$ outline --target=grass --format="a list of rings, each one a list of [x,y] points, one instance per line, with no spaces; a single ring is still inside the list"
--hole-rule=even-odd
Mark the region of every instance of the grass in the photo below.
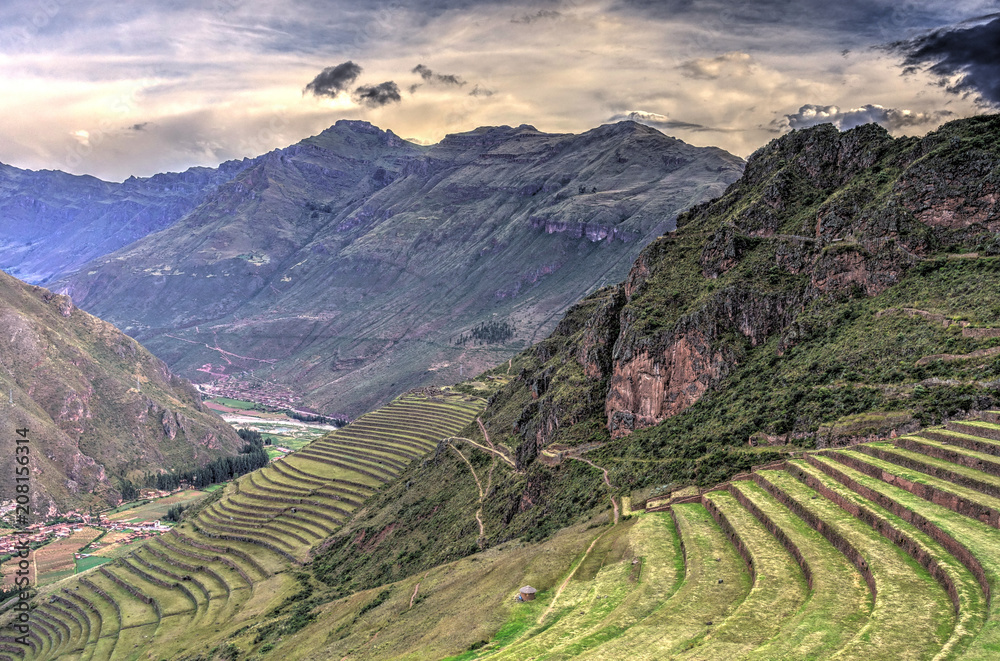
[[[870,595],[862,578],[853,565],[822,536],[751,480],[735,483],[736,489],[761,510],[796,546],[811,569],[812,587],[802,608],[792,616],[779,637],[771,640],[749,654],[747,658],[756,660],[786,658],[820,661],[829,658],[866,624],[872,607]]]
[[[945,643],[954,626],[952,607],[945,593],[933,578],[909,556],[886,539],[783,471],[761,471],[767,479],[842,535],[862,554],[873,574],[878,594],[869,622],[841,651],[846,658],[865,656],[870,659],[921,659],[929,657]]]
[[[714,503],[733,527],[747,548],[757,572],[757,577],[747,597],[736,610],[701,639],[696,647],[677,657],[685,659],[706,659],[737,658],[774,639],[784,639],[784,628],[805,602],[807,595],[807,585],[801,570],[792,557],[770,533],[728,492],[716,491],[708,494],[708,498]],[[783,656],[779,642],[776,656]]]
[[[922,499],[901,488],[890,485],[826,458],[816,457],[820,461],[826,463],[861,484],[890,498],[904,507],[925,517],[966,548],[982,563],[992,593],[1000,588],[1000,559],[997,555],[997,550],[1000,546],[1000,530],[991,527],[958,514],[944,507]],[[989,606],[988,617],[964,654],[964,658],[975,659],[991,658],[1000,651],[1000,605],[995,598]]]
[[[981,503],[1000,511],[1000,499],[984,494],[977,490],[962,486],[949,481],[934,477],[925,473],[898,465],[857,451],[849,450],[843,450],[838,453],[877,467],[885,472],[918,484],[924,484],[938,489],[947,493],[955,494],[973,502]]]
[[[909,554],[915,559],[918,554],[928,558],[922,565],[940,567],[953,583],[958,597],[958,612],[953,630],[942,650],[953,653],[964,648],[982,625],[985,615],[985,600],[982,590],[969,570],[954,557],[939,543],[915,526],[837,482],[817,469],[801,460],[792,463],[812,478],[821,482],[828,488],[867,511],[866,520],[872,515],[880,528],[890,528],[906,536],[908,548],[917,547]]]
[[[677,590],[643,617],[630,621],[627,617],[608,624],[623,628],[622,634],[588,650],[588,658],[609,660],[627,658],[638,660],[668,658],[696,644],[712,627],[734,611],[750,591],[750,580],[741,560],[718,526],[700,504],[674,506],[674,511],[687,556],[687,563],[683,581]]]
[[[108,515],[110,520],[132,523],[150,522],[163,519],[171,507],[178,505],[190,506],[206,496],[205,491],[190,489],[153,500],[150,500],[136,506]]]
[[[75,559],[75,573],[81,573],[88,570],[113,561],[112,558],[91,555],[89,556]]]
[[[223,397],[216,397],[205,401],[213,402],[231,408],[246,410],[251,410],[258,405],[253,402]]]

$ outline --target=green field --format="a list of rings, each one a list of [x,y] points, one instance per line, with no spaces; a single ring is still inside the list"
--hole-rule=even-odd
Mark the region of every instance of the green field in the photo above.
[[[138,523],[159,520],[165,517],[170,508],[177,505],[189,506],[207,495],[204,490],[192,490],[183,491],[161,498],[147,501],[134,507],[120,508],[109,516],[112,520]]]
[[[251,410],[258,405],[253,402],[242,400],[233,399],[225,397],[218,397],[207,400],[227,407],[245,410]]]
[[[90,569],[112,561],[113,559],[99,556],[90,556],[76,559],[75,573],[80,573]]]

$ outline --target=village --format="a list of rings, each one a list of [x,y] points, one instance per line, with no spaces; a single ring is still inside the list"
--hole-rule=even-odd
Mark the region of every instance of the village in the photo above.
[[[171,528],[152,516],[110,517],[116,510],[102,513],[88,513],[71,511],[52,521],[35,523],[22,529],[0,530],[0,557],[5,563],[27,544],[31,550],[33,581],[45,577],[49,570],[53,571],[52,578],[59,576],[68,569],[73,574],[73,564],[114,547],[118,548],[144,541],[167,531]],[[143,490],[141,503],[174,495],[164,491]],[[8,521],[15,509],[13,501],[5,501],[0,504],[0,520]],[[125,511],[139,513],[141,505]],[[40,553],[46,557],[45,562],[36,561]],[[9,583],[10,576],[5,576],[4,583]],[[102,558],[93,558],[99,562],[107,561]]]

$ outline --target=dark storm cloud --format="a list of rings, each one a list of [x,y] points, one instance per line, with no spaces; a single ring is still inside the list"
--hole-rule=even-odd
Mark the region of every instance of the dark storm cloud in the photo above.
[[[908,31],[926,29],[955,21],[957,8],[950,2],[900,2],[896,0],[840,0],[834,3],[827,0],[619,0],[618,11],[631,14],[637,12],[662,20],[681,21],[721,35],[748,35],[769,27],[797,27],[844,44],[872,44],[897,39]],[[988,1],[977,3],[987,7]]]
[[[963,95],[974,95],[985,105],[1000,106],[1000,14],[995,14],[972,21],[933,31],[910,40],[894,42],[887,49],[905,56],[903,63],[906,72],[925,70],[939,77],[950,92]]]
[[[783,120],[777,120],[774,125],[777,129],[801,129],[824,123],[831,123],[841,130],[846,130],[870,123],[878,123],[890,131],[931,122],[936,123],[951,115],[951,111],[938,111],[930,113],[916,113],[906,110],[893,109],[871,104],[856,108],[844,110],[834,105],[823,106],[808,104],[800,107],[799,111],[793,114],[785,115]]]
[[[371,107],[379,107],[384,106],[390,103],[401,101],[401,95],[398,85],[392,81],[387,81],[375,86],[365,85],[359,86],[354,93],[354,101]]]
[[[427,81],[433,84],[438,84],[458,86],[463,86],[467,83],[456,75],[450,74],[439,74],[434,72],[428,67],[422,64],[419,64],[410,72],[419,74],[423,80]]]
[[[341,92],[346,90],[360,75],[362,68],[351,60],[338,65],[326,68],[319,74],[306,86],[304,91],[310,91],[316,96],[323,96],[334,97]]]

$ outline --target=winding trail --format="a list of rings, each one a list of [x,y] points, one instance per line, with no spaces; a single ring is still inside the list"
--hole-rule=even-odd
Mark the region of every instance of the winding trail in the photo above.
[[[464,441],[486,452],[493,454],[501,459],[517,472],[516,470],[516,466],[513,460],[502,452],[494,447],[488,447],[467,438],[454,436],[456,437],[449,437],[446,441]]]
[[[477,540],[477,544],[482,550],[485,536],[485,531],[481,516],[482,506],[485,495],[482,485],[471,463],[465,455],[459,450],[453,444],[449,443],[449,447],[455,451],[466,463],[476,482],[479,493],[479,506],[476,512],[475,516],[479,529],[479,536]],[[492,464],[495,463],[495,459],[491,461],[491,475],[492,473]]]
[[[610,482],[607,469],[597,465],[593,462],[591,460],[576,456],[571,456],[567,458],[581,461],[601,470],[603,474],[604,481],[611,492],[613,488]],[[614,513],[614,522],[616,525],[619,521],[619,507],[612,494],[610,497]]]
[[[425,580],[428,574],[425,572],[424,576],[417,582],[415,586],[409,603],[409,607],[412,608],[414,603],[414,601],[417,596],[421,581]]]

